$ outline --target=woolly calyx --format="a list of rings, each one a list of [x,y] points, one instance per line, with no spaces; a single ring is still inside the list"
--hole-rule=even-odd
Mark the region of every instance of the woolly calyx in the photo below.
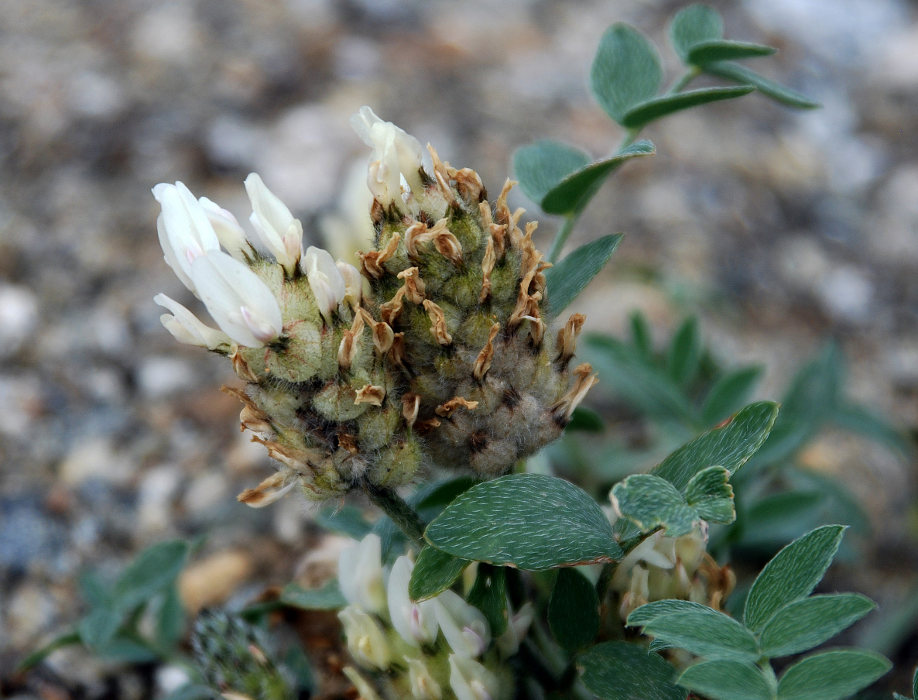
[[[424,438],[425,451],[442,467],[469,467],[481,476],[496,476],[510,471],[515,463],[559,436],[573,411],[597,380],[588,364],[568,370],[585,317],[575,313],[553,338],[547,333],[543,310],[546,302],[545,270],[550,266],[531,240],[537,224],[519,225],[524,210],[511,211],[506,201],[512,184],[508,181],[492,205],[478,175],[471,169],[454,169],[429,146],[434,173],[420,172],[424,187],[411,187],[410,198],[393,203],[392,197],[376,197],[371,211],[376,231],[375,249],[361,255],[361,271],[369,282],[376,313],[391,329],[394,340],[388,355],[389,364],[407,390],[401,397],[408,425]]]

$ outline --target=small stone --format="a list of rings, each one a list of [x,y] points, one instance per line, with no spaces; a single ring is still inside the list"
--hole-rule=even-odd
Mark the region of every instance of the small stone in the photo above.
[[[9,643],[18,648],[26,648],[34,644],[38,638],[51,624],[58,613],[56,601],[46,590],[32,582],[26,582],[17,588],[10,596],[6,604],[5,626]]]
[[[253,572],[254,564],[248,553],[241,551],[226,551],[216,553],[201,561],[193,564],[184,570],[179,580],[179,592],[184,605],[193,614],[204,607],[221,604],[227,600],[235,591]]]
[[[138,490],[138,524],[142,531],[149,533],[154,532],[161,532],[167,530],[172,521],[171,512],[171,502],[181,481],[181,474],[175,465],[163,465],[150,470],[144,475]]]
[[[185,511],[198,517],[203,513],[214,510],[227,503],[235,504],[235,499],[230,493],[226,476],[219,470],[210,470],[195,476],[184,490],[182,498],[182,506]]]
[[[190,365],[184,360],[175,357],[165,356],[144,357],[137,370],[137,382],[141,392],[145,398],[151,399],[162,398],[195,385],[194,373]]]
[[[125,455],[116,452],[109,439],[101,437],[93,437],[77,443],[70,451],[59,466],[58,475],[62,482],[70,486],[78,486],[91,479],[95,479],[116,485],[126,485],[135,475],[133,460]]]
[[[820,283],[818,290],[823,304],[828,312],[833,316],[841,320],[853,322],[858,322],[867,320],[873,309],[874,288],[872,282],[859,270],[852,266],[843,266],[831,270]]]
[[[24,287],[13,285],[0,285],[0,358],[10,357],[22,347],[25,342],[32,334],[38,324],[38,303],[31,291]]]

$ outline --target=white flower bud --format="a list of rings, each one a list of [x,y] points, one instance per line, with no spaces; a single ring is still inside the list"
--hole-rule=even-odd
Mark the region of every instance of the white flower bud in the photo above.
[[[409,598],[408,586],[413,568],[413,564],[408,556],[400,556],[392,566],[387,585],[388,609],[392,625],[402,638],[409,644],[416,647],[422,644],[431,644],[437,639],[438,626],[435,607],[436,603],[432,600],[413,602]]]
[[[488,647],[491,637],[488,623],[482,612],[475,607],[469,604],[453,591],[447,590],[433,599],[437,620],[447,642],[455,655],[471,658],[479,657]]]
[[[381,562],[381,541],[378,535],[372,533],[341,551],[338,563],[338,577],[341,590],[347,602],[368,612],[380,613],[386,608],[386,594],[383,584],[383,574]]]
[[[442,691],[439,683],[435,680],[424,662],[420,659],[405,657],[408,667],[410,688],[413,700],[441,700],[442,696]]]
[[[345,288],[345,292],[343,300],[350,304],[355,309],[360,303],[362,295],[363,281],[363,277],[354,265],[337,260],[336,266],[344,282]]]
[[[191,277],[200,297],[217,324],[228,336],[241,345],[252,347],[261,347],[278,337],[282,331],[282,315],[278,303],[270,289],[249,267],[221,251],[210,251],[194,260],[191,271]]]
[[[449,656],[450,674],[450,685],[458,700],[493,700],[499,697],[500,687],[499,678],[484,666],[472,659],[453,654]]]
[[[204,210],[194,196],[181,181],[174,184],[159,183],[152,190],[154,197],[161,205],[162,211],[157,220],[159,239],[167,263],[187,288],[197,294],[194,284],[191,279],[191,266],[193,261],[209,250],[220,250],[220,242]]]
[[[251,251],[251,246],[246,237],[245,232],[233,214],[206,197],[201,197],[197,200],[210,222],[223,249],[238,260],[245,261],[247,253]]]
[[[383,121],[367,106],[363,106],[351,119],[351,125],[363,141],[369,146],[374,149],[368,170],[368,185],[374,196],[384,205],[394,202],[400,210],[405,211],[405,202],[402,196],[402,177],[410,189],[421,189],[422,183],[419,172],[422,166],[422,147],[418,140],[390,122]]]
[[[534,614],[532,603],[527,602],[522,606],[518,612],[510,616],[507,627],[504,633],[497,638],[497,644],[499,649],[504,657],[510,657],[517,653],[520,643],[525,637],[533,620]]]
[[[291,274],[301,255],[303,230],[301,222],[293,217],[290,211],[277,196],[270,191],[257,173],[250,173],[244,182],[253,210],[250,220],[255,230],[255,236],[252,242],[260,252],[269,254]]]
[[[347,292],[345,280],[334,260],[328,252],[320,248],[309,246],[301,261],[301,269],[305,273],[319,310],[326,322],[330,322],[333,313],[344,298]]]
[[[172,313],[160,315],[160,320],[163,326],[180,342],[187,344],[199,346],[214,350],[221,346],[230,346],[233,341],[223,332],[206,325],[202,322],[189,310],[181,304],[164,294],[157,294],[153,299],[155,303],[168,309]]]
[[[392,660],[392,651],[383,630],[374,617],[353,605],[349,605],[337,613],[344,626],[344,631],[348,648],[355,661],[366,668],[383,670],[389,667]]]

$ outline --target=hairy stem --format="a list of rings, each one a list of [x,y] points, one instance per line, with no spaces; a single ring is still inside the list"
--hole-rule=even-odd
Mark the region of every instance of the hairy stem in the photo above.
[[[424,546],[423,534],[425,525],[415,510],[392,489],[382,487],[366,482],[362,482],[362,487],[372,503],[382,509],[385,513],[404,533],[407,537],[419,546]]]

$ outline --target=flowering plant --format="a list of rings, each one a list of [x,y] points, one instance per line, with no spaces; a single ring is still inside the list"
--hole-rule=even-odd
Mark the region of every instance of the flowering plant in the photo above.
[[[846,698],[885,674],[891,664],[879,654],[854,648],[815,652],[776,672],[771,660],[810,651],[872,611],[872,600],[850,593],[812,595],[840,546],[845,527],[825,524],[790,540],[751,583],[743,603],[735,603],[736,575],[708,552],[712,528],[735,523],[734,475],[780,431],[779,405],[765,401],[741,405],[751,380],[744,375],[716,388],[697,421],[702,431],[646,472],[626,475],[600,498],[529,459],[568,429],[588,427],[597,417],[580,405],[598,379],[590,363],[574,361],[585,316],[564,311],[612,256],[622,236],[602,236],[562,257],[569,234],[603,181],[629,160],[655,153],[652,142],[637,139],[644,126],[677,111],[757,92],[796,108],[814,107],[805,97],[756,74],[737,61],[771,55],[772,47],[724,39],[720,16],[697,4],[675,15],[670,40],[687,71],[660,95],[662,72],[656,49],[634,28],[616,24],[605,34],[594,61],[590,84],[601,107],[626,131],[620,148],[600,160],[562,143],[543,141],[518,151],[513,162],[522,190],[546,212],[564,219],[547,256],[535,246],[536,224],[509,206],[510,180],[491,199],[478,173],[443,162],[436,151],[363,107],[351,123],[372,152],[367,169],[373,237],[357,260],[337,262],[326,250],[304,244],[304,227],[256,173],[244,180],[252,211],[248,232],[230,212],[178,182],[153,188],[162,211],[156,223],[166,263],[213,318],[213,328],[176,300],[159,293],[163,325],[177,340],[227,356],[242,386],[225,389],[242,402],[240,421],[274,460],[275,472],[237,497],[248,506],[265,507],[293,491],[334,508],[322,511],[325,524],[358,537],[339,557],[337,579],[320,589],[285,588],[272,602],[276,608],[335,609],[350,659],[341,669],[361,697],[459,698],[566,697],[790,700]],[[193,637],[199,680],[175,697],[286,697],[306,683],[290,663],[275,662],[262,607],[240,616],[203,616]],[[681,403],[678,386],[690,380],[698,352],[690,323],[676,338],[666,370],[674,385],[661,393]],[[361,492],[382,511],[375,522],[340,506],[344,497]],[[157,564],[183,562],[189,551],[179,544],[148,558]],[[126,623],[126,604],[102,628],[110,641]],[[728,81],[731,85],[686,89],[701,74]],[[623,352],[609,340],[593,340],[623,368]]]

